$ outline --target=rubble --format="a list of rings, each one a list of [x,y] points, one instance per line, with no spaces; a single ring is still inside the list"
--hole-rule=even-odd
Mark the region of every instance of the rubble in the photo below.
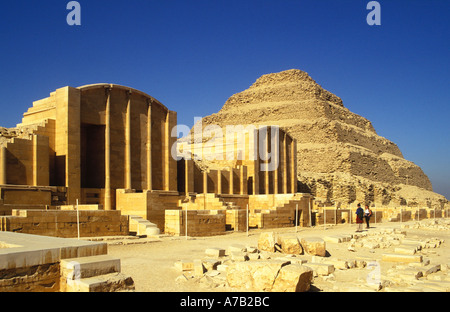
[[[429,250],[435,250],[444,244],[444,240],[437,237],[418,237],[408,234],[404,228],[383,228],[383,229],[343,235],[306,236],[296,233],[287,233],[263,232],[258,235],[258,248],[235,243],[227,247],[213,249],[227,252],[216,253],[216,257],[193,261],[186,267],[192,271],[179,270],[181,274],[176,279],[177,283],[195,282],[205,289],[223,289],[241,291],[310,291],[313,284],[316,289],[325,289],[329,291],[384,291],[388,292],[402,290],[417,291],[422,287],[422,291],[450,291],[450,263],[431,263],[424,253]],[[347,258],[328,254],[326,243],[332,244],[333,249],[337,246],[342,246],[342,250],[347,250]],[[361,252],[370,253],[375,250],[377,256],[362,256]],[[351,252],[345,247],[352,246]],[[352,280],[345,284],[343,280]],[[195,265],[201,268],[196,270]]]

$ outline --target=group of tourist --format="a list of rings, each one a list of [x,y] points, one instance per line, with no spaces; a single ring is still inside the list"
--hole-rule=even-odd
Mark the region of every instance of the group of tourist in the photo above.
[[[358,203],[356,213],[356,218],[357,228],[356,232],[362,232],[362,229],[364,221],[365,219],[366,224],[366,228],[369,228],[370,217],[372,216],[372,211],[367,204],[364,209],[360,206],[362,205]]]

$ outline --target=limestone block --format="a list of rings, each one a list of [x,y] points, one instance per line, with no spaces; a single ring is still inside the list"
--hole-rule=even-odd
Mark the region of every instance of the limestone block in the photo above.
[[[205,250],[205,254],[212,257],[224,257],[225,255],[225,249],[217,248],[208,248]]]
[[[315,255],[324,257],[326,254],[326,245],[325,241],[321,238],[317,237],[304,237],[302,238],[301,239],[301,246],[303,247],[304,251],[311,255]]]
[[[194,262],[192,261],[184,260],[180,260],[174,263],[176,264],[174,265],[177,270],[182,272],[185,271],[190,271],[194,270]]]
[[[62,274],[65,278],[73,280],[77,278],[85,278],[100,275],[116,272],[120,272],[120,259],[112,257],[108,255],[100,255],[96,256],[83,257],[66,259],[61,260],[60,265]]]
[[[237,262],[230,264],[227,270],[227,281],[229,286],[234,288],[245,289],[255,291],[271,291],[274,284],[275,280],[278,275],[281,268],[290,263],[287,261],[277,260],[267,261],[258,260],[254,261]]]
[[[203,264],[202,260],[197,259],[193,261],[193,267],[194,275],[198,277],[202,277],[205,272],[206,271]]]
[[[68,284],[66,291],[71,292],[109,292],[131,290],[135,290],[134,282],[132,278],[121,273],[112,273],[78,280],[74,280],[73,283]]]
[[[275,252],[275,242],[276,244],[275,236],[274,232],[264,232],[260,234],[258,241],[258,249],[262,251]]]
[[[202,259],[203,267],[204,267],[206,271],[210,271],[217,270],[218,267],[221,263],[222,262],[214,259]]]
[[[282,252],[288,254],[298,255],[303,253],[303,249],[297,237],[298,236],[292,235],[287,236],[285,235],[281,235],[283,236],[278,236],[278,244],[281,245]]]
[[[247,250],[247,249],[244,245],[238,244],[233,244],[228,247],[228,251],[229,253],[234,252],[246,252]]]
[[[305,292],[309,290],[311,283],[313,279],[313,270],[305,266],[298,264],[290,264],[282,267],[275,281],[271,290],[278,292]]]
[[[410,255],[414,255],[415,254],[417,249],[415,246],[407,245],[399,245],[394,249],[395,253],[402,254]]]
[[[335,269],[333,265],[332,264],[318,263],[311,263],[313,262],[304,264],[304,266],[311,268],[315,274],[316,275],[323,276],[327,276],[335,271]]]
[[[411,255],[393,254],[383,254],[382,256],[382,260],[388,262],[396,262],[415,263],[419,263],[423,260],[421,255]]]

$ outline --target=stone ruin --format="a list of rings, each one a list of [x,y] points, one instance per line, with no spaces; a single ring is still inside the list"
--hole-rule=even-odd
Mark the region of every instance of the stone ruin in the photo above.
[[[419,167],[404,159],[396,144],[378,136],[368,120],[347,110],[338,97],[323,89],[302,71],[292,70],[260,77],[248,90],[231,96],[219,113],[203,118],[200,129],[213,125],[223,126],[240,124],[245,126],[231,135],[205,136],[200,142],[190,136],[180,139],[171,135],[177,123],[177,114],[152,97],[139,90],[114,84],[100,84],[58,88],[46,98],[37,101],[24,113],[22,122],[12,129],[0,128],[0,229],[3,233],[30,234],[64,238],[131,235],[142,236],[174,235],[206,236],[223,234],[229,231],[245,231],[250,228],[269,229],[284,227],[325,225],[354,222],[354,203],[369,203],[376,212],[375,222],[444,217],[449,216],[448,200],[432,192],[431,183]],[[249,155],[251,150],[263,151],[252,158],[247,157],[229,159],[219,157],[230,145],[235,155]],[[275,170],[261,170],[272,161],[265,156],[270,155],[278,160]],[[61,267],[65,259],[56,259],[55,273],[62,274],[66,269]],[[290,267],[284,274],[290,275],[299,273],[298,268]],[[55,284],[47,290],[65,289],[63,283]],[[179,158],[173,157],[173,149],[184,151]],[[9,277],[18,266],[5,267]],[[2,255],[14,250],[2,247]],[[196,158],[200,154],[204,155],[212,157]],[[208,148],[212,142],[216,149]],[[279,131],[272,130],[275,125]]]
[[[206,248],[204,258],[178,260],[172,268],[181,274],[174,281],[178,283],[192,283],[200,286],[203,290],[220,289],[226,291],[289,292],[322,291],[326,286],[328,291],[351,292],[378,292],[417,291],[446,292],[450,291],[450,263],[446,262],[436,263],[430,262],[427,256],[443,244],[444,240],[438,237],[426,238],[408,235],[407,230],[410,226],[406,225],[399,228],[386,228],[369,232],[350,234],[321,235],[316,237],[304,236],[298,233],[287,233],[261,232],[256,246],[234,244],[227,247]],[[418,222],[412,226],[448,231],[450,227],[450,220],[441,219]],[[345,257],[336,257],[329,254],[327,246],[341,246],[341,250],[347,248],[348,252]],[[360,256],[356,251],[361,249],[370,251],[381,250],[381,259]]]

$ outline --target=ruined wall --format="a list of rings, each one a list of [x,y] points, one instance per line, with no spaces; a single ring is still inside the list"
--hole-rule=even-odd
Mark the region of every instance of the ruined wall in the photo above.
[[[0,217],[0,231],[6,231],[38,235],[60,237],[78,237],[77,212],[73,210],[13,210],[11,216],[6,216]],[[129,235],[128,228],[129,224],[127,216],[122,216],[120,211],[88,210],[79,210],[80,237],[108,236],[121,235]]]

